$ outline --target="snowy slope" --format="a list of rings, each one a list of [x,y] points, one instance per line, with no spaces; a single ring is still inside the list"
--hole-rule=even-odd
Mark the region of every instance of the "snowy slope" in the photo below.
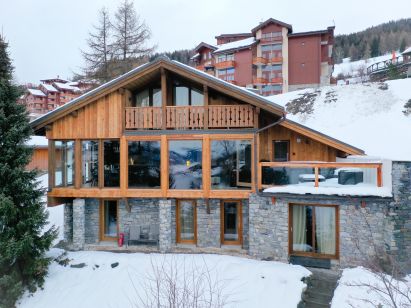
[[[341,86],[327,86],[316,90],[312,89],[302,90],[269,97],[271,101],[287,108],[287,118],[302,124],[361,149],[368,155],[397,160],[411,160],[411,145],[409,132],[411,131],[411,117],[403,115],[404,105],[411,97],[411,79],[387,81],[388,89],[383,91],[380,84],[376,83],[360,84]],[[297,107],[294,100],[302,97],[306,93],[313,93],[317,91],[317,95],[313,99],[311,108],[313,112],[308,114],[299,112],[291,114],[292,106]],[[310,106],[310,102],[305,102],[305,106]]]
[[[147,287],[148,279],[154,279],[153,268],[159,270],[162,263],[161,272],[170,273],[171,268],[178,268],[179,278],[183,280],[183,272],[188,273],[187,278],[192,279],[190,275],[194,269],[208,268],[213,285],[220,286],[221,294],[227,296],[230,304],[224,307],[272,307],[295,308],[300,300],[302,292],[306,285],[300,280],[311,273],[304,267],[269,261],[260,261],[244,258],[220,255],[198,254],[194,255],[186,254],[147,254],[141,253],[123,254],[107,252],[87,251],[80,252],[69,252],[67,256],[71,260],[70,264],[86,263],[85,268],[73,268],[52,263],[43,290],[38,290],[33,296],[25,295],[18,306],[20,308],[46,308],[50,307],[69,308],[89,308],[142,307],[139,296],[145,301],[149,291]],[[116,262],[120,264],[113,269],[110,265]],[[55,249],[50,252],[55,255],[59,251]]]
[[[390,53],[377,57],[366,59],[367,60],[350,61],[350,58],[345,58],[342,63],[334,65],[333,77],[337,77],[340,74],[352,76],[358,76],[358,71],[362,68],[364,67],[365,69],[369,66],[375,63],[383,61],[392,59],[392,55],[393,54]],[[397,51],[397,56],[400,55]]]

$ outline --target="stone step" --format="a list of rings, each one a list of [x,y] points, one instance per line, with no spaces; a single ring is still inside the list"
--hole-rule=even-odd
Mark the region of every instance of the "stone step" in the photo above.
[[[313,301],[320,302],[326,304],[327,304],[332,300],[333,294],[334,293],[329,294],[331,293],[313,292],[308,292],[310,293],[306,293],[304,297],[304,301],[308,302]]]

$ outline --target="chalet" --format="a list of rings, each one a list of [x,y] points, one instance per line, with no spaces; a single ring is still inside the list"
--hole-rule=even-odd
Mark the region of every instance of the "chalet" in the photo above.
[[[181,63],[161,57],[129,72],[83,95],[31,122],[35,134],[47,137],[49,150],[49,175],[48,206],[64,206],[65,223],[64,238],[75,249],[149,249],[162,252],[173,251],[237,253],[289,262],[335,267],[361,263],[363,255],[357,251],[357,247],[369,247],[368,231],[394,251],[408,252],[400,248],[393,235],[399,225],[385,209],[403,206],[401,193],[393,196],[400,175],[408,165],[385,163],[368,158],[362,150],[287,119],[284,109],[259,95]],[[116,248],[118,238],[125,235],[125,247]],[[362,212],[370,222],[363,221]]]

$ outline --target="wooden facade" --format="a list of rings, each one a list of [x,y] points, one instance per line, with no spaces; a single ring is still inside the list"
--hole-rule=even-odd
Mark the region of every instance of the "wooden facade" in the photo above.
[[[144,66],[106,86],[102,86],[62,108],[32,122],[33,127],[38,134],[45,134],[49,141],[49,172],[50,186],[48,197],[53,198],[112,198],[176,198],[195,199],[199,198],[246,199],[255,189],[258,170],[253,166],[251,170],[251,183],[243,189],[212,189],[211,180],[211,143],[215,140],[245,140],[252,145],[251,158],[253,162],[272,161],[273,153],[272,143],[276,140],[288,140],[290,145],[290,161],[317,161],[334,162],[338,156],[343,157],[349,154],[362,154],[362,151],[287,120],[258,133],[257,130],[283,117],[284,109],[250,92],[228,84],[202,73],[169,60],[161,59]],[[169,142],[175,140],[200,140],[202,144],[202,189],[169,189]],[[128,187],[128,141],[159,141],[161,146],[161,186],[155,189]],[[54,187],[55,159],[53,141],[71,140],[75,143],[74,156],[74,185],[67,187]],[[99,141],[99,186],[86,188],[81,186],[81,142],[88,140]],[[102,144],[103,140],[118,140],[120,149],[119,170],[120,182],[119,187],[104,187],[102,178],[103,164]],[[201,92],[203,101],[201,105],[176,106],[172,88],[176,84],[184,84]],[[153,85],[158,86],[161,91],[161,106],[136,107],[132,99],[135,92]],[[257,144],[257,152],[253,147]]]

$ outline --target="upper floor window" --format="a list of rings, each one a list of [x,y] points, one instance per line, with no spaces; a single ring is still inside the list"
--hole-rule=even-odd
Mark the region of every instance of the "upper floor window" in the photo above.
[[[234,54],[221,54],[223,55],[218,55],[217,60],[218,63],[228,61],[233,61],[234,59]]]
[[[162,103],[162,97],[161,88],[159,87],[149,87],[151,88],[147,88],[140,91],[135,94],[135,106],[138,107],[161,107]]]
[[[82,167],[82,187],[98,187],[98,177],[99,161],[98,157],[99,147],[99,141],[82,141],[82,163],[81,161]]]
[[[135,188],[160,188],[161,184],[160,155],[160,141],[128,141],[128,187]]]
[[[178,85],[174,85],[173,88],[173,101],[175,106],[200,106],[204,105],[204,99],[203,92],[195,88],[190,86]]]
[[[262,51],[277,51],[282,50],[282,44],[269,44],[267,45],[262,45],[261,48]]]
[[[103,144],[104,155],[104,187],[120,187],[120,147],[119,140],[105,140]]]
[[[54,186],[58,187],[59,186],[63,187],[66,186],[74,186],[74,163],[75,141],[54,141],[54,157],[55,155],[54,164]]]

